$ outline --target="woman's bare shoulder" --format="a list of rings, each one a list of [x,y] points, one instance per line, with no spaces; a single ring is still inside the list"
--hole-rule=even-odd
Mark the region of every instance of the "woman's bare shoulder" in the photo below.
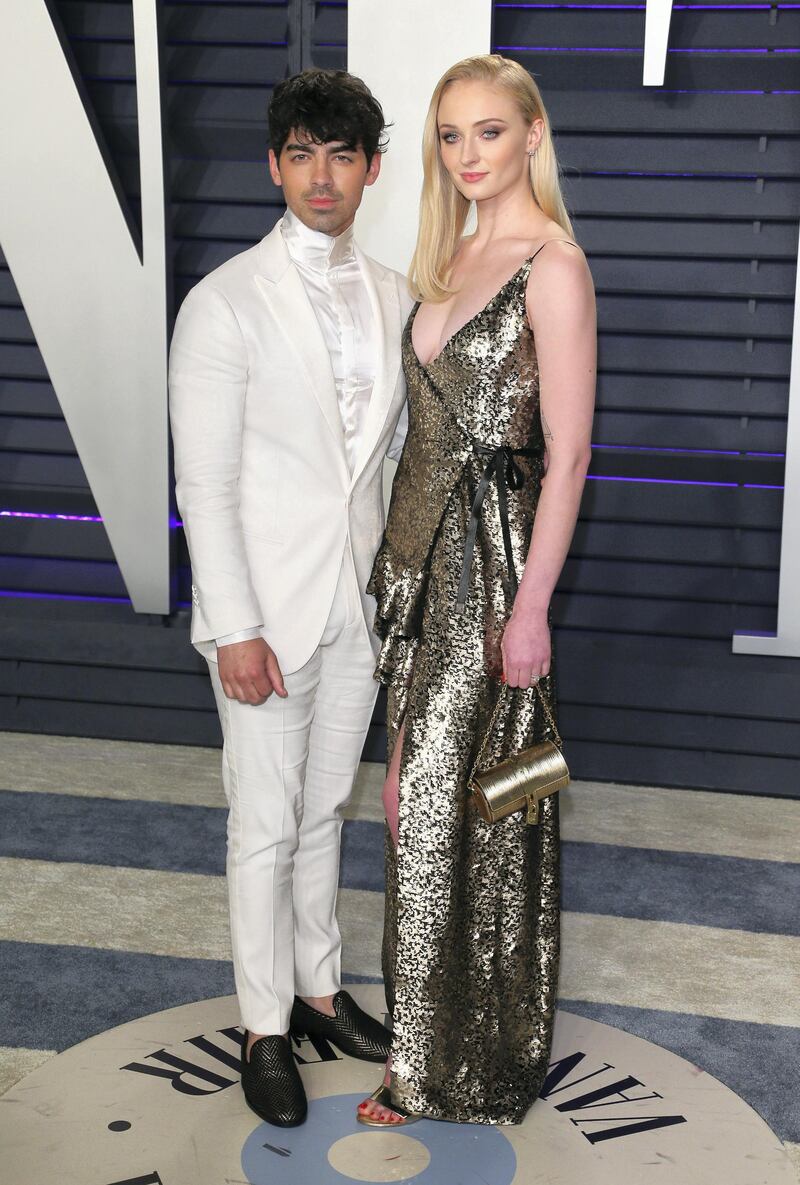
[[[558,310],[568,310],[586,317],[594,305],[595,297],[593,280],[586,256],[579,244],[562,233],[559,239],[548,240],[543,249],[538,252],[531,267],[526,286],[526,304],[531,324],[541,319],[560,315]]]

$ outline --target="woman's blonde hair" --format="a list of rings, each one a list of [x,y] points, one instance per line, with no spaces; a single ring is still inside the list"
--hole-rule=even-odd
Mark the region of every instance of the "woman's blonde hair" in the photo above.
[[[543,119],[544,130],[536,153],[530,159],[530,177],[533,196],[544,213],[558,223],[567,234],[574,235],[561,192],[559,167],[552,138],[550,123],[537,84],[521,64],[497,54],[468,57],[449,68],[439,81],[433,93],[423,132],[423,157],[424,177],[420,205],[420,219],[418,236],[409,276],[412,289],[422,300],[441,301],[454,291],[448,286],[451,264],[464,230],[470,203],[456,188],[443,165],[439,148],[438,109],[445,88],[455,81],[480,81],[506,90],[515,98],[525,122]]]

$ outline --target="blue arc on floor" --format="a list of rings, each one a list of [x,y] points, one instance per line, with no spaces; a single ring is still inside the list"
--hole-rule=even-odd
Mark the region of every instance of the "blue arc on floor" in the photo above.
[[[363,1175],[355,1178],[338,1171],[329,1163],[328,1154],[332,1146],[345,1137],[363,1133],[365,1139],[381,1140],[382,1132],[358,1124],[355,1115],[363,1094],[343,1094],[310,1100],[307,1122],[297,1128],[279,1129],[263,1123],[250,1134],[243,1148],[241,1162],[249,1185],[332,1185],[349,1185],[354,1181],[369,1181]],[[430,1163],[419,1172],[399,1181],[398,1185],[476,1185],[484,1181],[496,1185],[511,1185],[516,1171],[516,1155],[509,1141],[497,1127],[420,1120],[402,1133],[424,1145],[430,1156]]]

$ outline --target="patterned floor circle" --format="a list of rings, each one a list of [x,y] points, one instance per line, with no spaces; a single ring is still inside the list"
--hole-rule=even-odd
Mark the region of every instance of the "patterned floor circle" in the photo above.
[[[552,1062],[545,1090],[521,1126],[500,1128],[421,1121],[404,1131],[377,1132],[355,1123],[355,1104],[377,1085],[381,1068],[343,1057],[324,1043],[300,1042],[296,1048],[309,1100],[309,1119],[300,1129],[279,1129],[263,1123],[245,1106],[238,1083],[241,1039],[234,997],[194,1003],[142,1018],[101,1034],[53,1058],[0,1098],[0,1141],[4,1179],[17,1185],[346,1185],[350,1182],[406,1182],[410,1185],[570,1185],[618,1185],[622,1181],[668,1185],[700,1185],[723,1180],[729,1185],[796,1185],[792,1169],[780,1143],[761,1118],[734,1093],[695,1066],[661,1048],[609,1026],[562,1012],[558,1017]],[[380,1016],[384,1006],[382,990],[371,984],[350,988],[363,1006]]]

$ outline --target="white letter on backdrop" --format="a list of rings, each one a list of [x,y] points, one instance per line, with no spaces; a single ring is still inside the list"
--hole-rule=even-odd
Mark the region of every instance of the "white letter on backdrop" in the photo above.
[[[164,614],[170,610],[168,459],[166,380],[167,330],[166,236],[156,0],[133,0],[143,236],[141,259],[105,164],[45,0],[5,0],[0,11],[0,150],[4,171],[0,223],[0,240],[136,611]]]

